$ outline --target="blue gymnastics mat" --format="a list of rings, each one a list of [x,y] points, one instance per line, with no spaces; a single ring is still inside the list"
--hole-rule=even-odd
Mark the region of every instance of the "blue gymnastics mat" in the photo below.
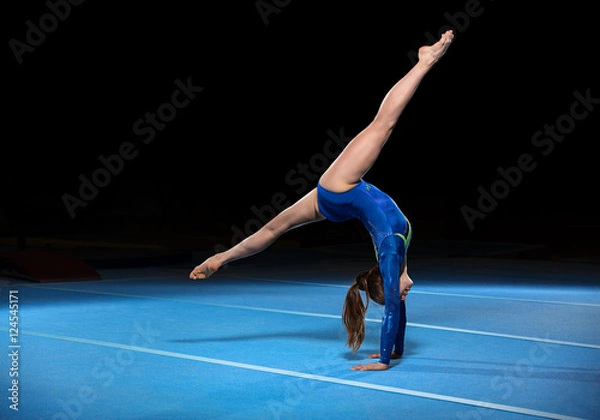
[[[5,315],[1,326],[5,354],[0,361],[0,381],[4,395],[0,404],[1,419],[390,419],[599,419],[600,407],[600,271],[598,265],[486,258],[409,258],[409,271],[415,283],[407,301],[408,321],[405,356],[383,372],[357,372],[349,369],[378,350],[382,307],[371,303],[367,315],[367,337],[356,354],[347,349],[340,315],[345,294],[356,272],[372,264],[372,255],[328,247],[316,250],[270,250],[259,257],[233,263],[202,282],[186,278],[192,266],[182,265],[101,270],[102,280],[40,284],[0,278]],[[9,303],[16,303],[11,314]]]

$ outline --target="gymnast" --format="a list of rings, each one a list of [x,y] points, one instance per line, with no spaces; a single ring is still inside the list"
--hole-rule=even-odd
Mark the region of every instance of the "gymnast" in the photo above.
[[[388,370],[391,359],[399,359],[403,353],[406,322],[405,300],[413,282],[407,272],[407,252],[412,234],[410,223],[393,200],[373,185],[364,181],[363,177],[373,165],[391,134],[401,114],[409,102],[424,77],[446,52],[455,36],[451,30],[445,32],[435,44],[421,47],[418,52],[418,61],[386,94],[372,122],[349,142],[341,153],[321,176],[316,187],[295,203],[282,211],[259,230],[228,250],[215,254],[194,268],[190,274],[190,279],[204,279],[216,272],[223,265],[258,253],[270,246],[282,234],[300,226],[323,220],[341,222],[352,219],[360,220],[371,236],[375,250],[376,264],[370,269],[358,273],[353,284],[348,290],[342,310],[342,320],[348,335],[347,345],[356,353],[365,338],[365,315],[370,299],[384,307],[380,340],[380,353],[369,355],[368,359],[379,359],[378,361],[354,366],[350,369],[359,371]],[[359,290],[364,290],[366,297],[366,306],[361,298]]]

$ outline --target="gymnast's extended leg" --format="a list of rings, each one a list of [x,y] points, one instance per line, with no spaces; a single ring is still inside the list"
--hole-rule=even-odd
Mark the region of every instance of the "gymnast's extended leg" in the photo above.
[[[322,187],[332,192],[345,192],[357,185],[368,170],[372,167],[392,132],[401,114],[411,99],[423,78],[440,58],[445,54],[453,39],[453,31],[448,31],[443,34],[438,42],[433,45],[421,47],[419,51],[419,60],[413,68],[391,88],[383,100],[373,121],[350,142],[337,158],[325,172],[319,181]]]
[[[215,272],[223,265],[233,261],[253,255],[262,251],[272,244],[277,238],[286,232],[303,225],[325,219],[318,210],[317,199],[317,190],[313,189],[296,203],[282,211],[259,230],[233,247],[223,252],[215,254],[193,269],[189,276],[192,279],[200,279],[207,278]]]

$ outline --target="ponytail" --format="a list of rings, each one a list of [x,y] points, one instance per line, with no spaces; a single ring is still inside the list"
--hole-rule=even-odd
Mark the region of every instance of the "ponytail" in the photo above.
[[[382,294],[381,278],[378,265],[368,270],[362,271],[356,276],[355,281],[348,291],[345,300],[342,311],[342,321],[348,335],[347,346],[351,348],[354,353],[360,348],[365,337],[365,315],[368,307],[373,285],[378,284]],[[364,304],[359,290],[364,290],[366,294],[366,304]],[[372,282],[374,279],[379,281]],[[381,299],[374,299],[377,301]]]

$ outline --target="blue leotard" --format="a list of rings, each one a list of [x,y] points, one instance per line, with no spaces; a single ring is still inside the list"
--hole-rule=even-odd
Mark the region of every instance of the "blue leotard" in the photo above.
[[[338,193],[329,191],[318,185],[317,199],[320,211],[329,220],[335,222],[341,222],[353,219],[359,219],[370,233],[375,249],[376,257],[379,264],[384,286],[385,305],[380,342],[380,363],[389,364],[393,349],[398,356],[403,354],[404,338],[406,323],[406,313],[405,302],[401,300],[400,291],[400,270],[406,256],[412,234],[411,225],[392,198],[371,184],[362,181],[347,192]]]

